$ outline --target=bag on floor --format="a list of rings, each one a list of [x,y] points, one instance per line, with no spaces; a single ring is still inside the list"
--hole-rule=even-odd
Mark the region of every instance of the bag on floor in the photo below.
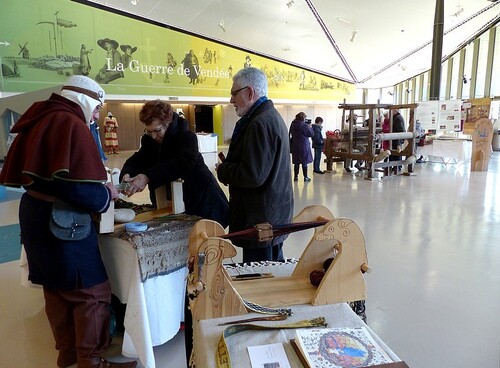
[[[66,241],[77,241],[85,239],[90,235],[91,225],[91,218],[90,214],[61,200],[56,200],[53,204],[50,220],[49,227],[53,235],[59,239]]]

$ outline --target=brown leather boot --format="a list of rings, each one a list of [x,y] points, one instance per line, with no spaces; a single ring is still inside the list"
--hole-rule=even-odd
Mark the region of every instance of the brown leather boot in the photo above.
[[[130,361],[121,363],[115,362],[110,362],[102,358],[99,364],[99,365],[95,366],[95,368],[134,368],[138,365],[136,361]]]
[[[78,368],[134,368],[138,365],[136,361],[130,361],[121,363],[115,362],[110,362],[103,358],[95,357],[89,358],[79,359],[78,364]]]
[[[77,354],[75,349],[75,351],[71,351],[59,350],[59,352],[57,360],[57,366],[61,368],[65,368],[73,365],[77,363]]]

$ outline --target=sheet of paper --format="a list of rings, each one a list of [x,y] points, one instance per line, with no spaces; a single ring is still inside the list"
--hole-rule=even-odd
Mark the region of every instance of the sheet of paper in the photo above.
[[[291,367],[287,357],[282,343],[276,343],[274,344],[270,344],[255,346],[251,346],[247,347],[249,354],[252,368],[289,368]]]

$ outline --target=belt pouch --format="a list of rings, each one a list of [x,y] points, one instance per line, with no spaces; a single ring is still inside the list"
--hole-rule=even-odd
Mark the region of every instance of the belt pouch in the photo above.
[[[58,199],[59,200],[54,201],[49,226],[52,234],[59,239],[66,241],[77,241],[85,239],[89,236],[91,228],[91,218],[90,214],[63,201]]]

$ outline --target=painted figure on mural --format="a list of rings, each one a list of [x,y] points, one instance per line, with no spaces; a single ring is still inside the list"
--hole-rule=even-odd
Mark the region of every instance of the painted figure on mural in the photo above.
[[[118,154],[118,137],[117,133],[118,129],[118,123],[116,119],[110,111],[104,121],[105,135],[105,144],[108,154]]]
[[[251,66],[251,59],[249,55],[246,55],[244,64],[244,68],[252,67]]]
[[[199,70],[199,64],[198,59],[193,50],[190,50],[185,56],[185,57],[182,62],[184,71],[190,80],[189,83],[194,85],[196,84],[198,80]]]
[[[132,54],[137,51],[137,47],[133,47],[129,45],[120,45],[120,49],[124,52],[121,56],[121,63],[123,64],[123,68],[125,69],[129,67],[130,62],[133,58]]]
[[[306,71],[302,70],[299,79],[299,90],[304,90],[305,88],[305,81],[306,77],[305,72]]]
[[[98,74],[96,75],[95,80],[100,83],[106,84],[116,79],[125,77],[123,71],[118,67],[122,65],[121,55],[119,51],[117,50],[119,45],[117,41],[107,38],[103,39],[100,39],[97,41],[98,45],[106,51],[106,54],[104,66],[100,69]]]
[[[211,51],[206,46],[205,51],[203,57],[205,65],[206,64],[211,64],[212,62],[212,57],[213,55]]]
[[[167,67],[172,69],[176,67],[177,66],[177,62],[174,58],[171,52],[168,52],[167,54],[166,63]],[[170,83],[169,77],[169,73],[168,70],[165,74],[164,84],[165,83]]]
[[[89,58],[89,54],[92,53],[93,49],[87,50],[86,45],[82,43],[80,51],[80,62],[81,74],[85,76],[88,76],[91,69],[91,66]]]

